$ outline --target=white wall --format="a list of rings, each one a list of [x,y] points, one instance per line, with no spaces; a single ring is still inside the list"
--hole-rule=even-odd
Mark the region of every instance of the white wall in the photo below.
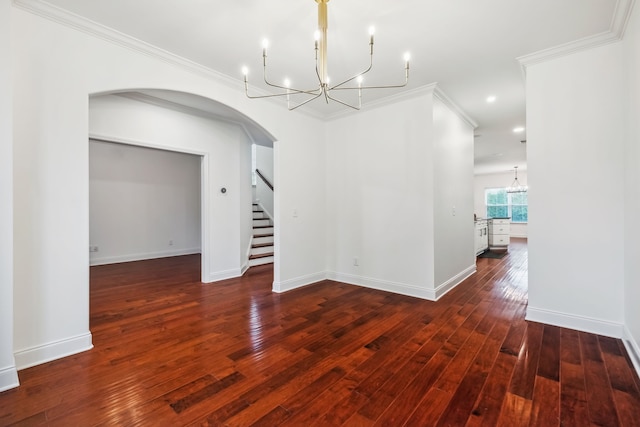
[[[11,60],[11,0],[0,0],[0,391],[17,386],[18,381],[13,352],[13,288],[14,282],[13,271],[13,154],[12,109]]]
[[[485,190],[491,188],[503,188],[511,185],[514,179],[514,171],[509,172],[497,173],[474,175],[474,211],[478,218],[486,218],[486,209]],[[510,237],[527,238],[527,228],[528,224],[524,223],[511,223],[510,232]],[[526,170],[518,170],[518,180],[524,185],[528,185],[528,176]]]
[[[238,159],[239,167],[238,181],[241,188],[239,200],[240,238],[240,262],[243,274],[249,268],[248,259],[251,249],[251,243],[253,235],[253,210],[252,206],[253,200],[252,175],[252,158],[251,141],[247,141],[247,143],[240,146]]]
[[[324,214],[315,205],[324,206],[324,199],[310,196],[325,193],[323,127],[319,120],[297,113],[291,113],[275,102],[247,100],[243,93],[241,81],[230,82],[207,71],[159,52],[150,53],[120,34],[109,33],[117,42],[93,34],[102,34],[103,29],[88,27],[84,32],[60,24],[66,17],[60,17],[54,22],[21,9],[15,3],[11,17],[12,38],[20,43],[14,50],[13,73],[14,180],[15,206],[14,234],[21,237],[14,244],[14,351],[17,365],[21,368],[91,348],[92,344],[89,329],[89,273],[89,179],[88,175],[89,95],[120,90],[147,88],[180,91],[214,99],[248,116],[278,139],[275,145],[275,181],[280,183],[275,200],[275,214],[298,206],[300,218],[281,218],[276,229],[276,251],[274,274],[277,283],[310,283],[324,267],[324,249],[312,243],[324,238]],[[238,214],[235,192],[240,182],[228,182],[226,173],[211,167],[208,181],[213,189],[228,186],[232,190],[226,198],[220,196],[215,200],[222,206],[233,201],[233,208],[222,208],[224,221]],[[162,120],[156,120],[148,130],[154,137],[150,141],[177,140]],[[236,152],[230,163],[238,165],[240,154]],[[240,251],[233,251],[236,264]],[[131,136],[140,129],[131,127]],[[214,235],[212,250],[216,251]]]
[[[527,70],[527,150],[529,189],[529,292],[528,319],[614,336],[621,336],[623,320],[624,272],[624,151],[626,136],[626,95],[628,88],[625,81],[623,43],[615,43],[529,66]],[[576,184],[571,189],[562,186],[569,182]]]
[[[97,252],[90,252],[90,263],[94,265],[196,253],[200,253],[201,247],[200,240],[201,156],[94,140],[89,142],[89,183],[90,245],[99,247]]]
[[[462,119],[440,100],[436,98],[434,102],[433,121],[434,127],[433,152],[434,198],[433,202],[435,262],[434,282],[435,288],[447,289],[450,285],[455,284],[475,270],[475,250],[473,212],[473,172],[474,162],[473,127]]]
[[[274,165],[273,148],[257,145],[256,148],[256,166],[270,183],[274,186]],[[273,208],[273,203],[274,195],[272,190],[262,181],[260,177],[257,177],[256,186],[256,198],[270,217],[273,218],[274,209]]]
[[[434,87],[429,87],[395,103],[364,110],[355,115],[340,118],[327,123],[327,252],[328,277],[341,281],[431,299],[438,298],[438,286],[457,276],[465,268],[474,268],[472,204],[472,129],[466,128],[434,99]],[[458,252],[448,262],[435,255],[436,210],[445,205],[447,221],[437,215],[446,231],[442,239],[451,238],[451,245],[458,245]],[[441,161],[462,173],[451,182],[451,187],[436,190],[435,163]],[[463,148],[459,161],[449,157],[454,145]],[[450,217],[453,202],[459,210],[460,216]],[[444,256],[450,254],[449,245],[442,242],[446,247]],[[435,132],[437,126],[438,143],[434,142]],[[436,266],[440,273],[436,279]],[[434,124],[435,110],[438,114]]]
[[[627,73],[629,101],[629,111],[627,117],[629,124],[629,135],[627,139],[625,158],[626,158],[625,201],[624,221],[625,227],[624,233],[625,245],[625,309],[625,340],[634,360],[636,369],[640,374],[640,311],[637,306],[640,301],[640,269],[637,264],[640,259],[640,124],[639,118],[640,114],[640,7],[636,6],[628,25],[625,41],[625,49]]]
[[[424,297],[433,291],[433,198],[432,135],[433,95],[430,91],[399,103],[361,111],[359,114],[338,119],[327,124],[327,249],[327,269],[332,279]]]

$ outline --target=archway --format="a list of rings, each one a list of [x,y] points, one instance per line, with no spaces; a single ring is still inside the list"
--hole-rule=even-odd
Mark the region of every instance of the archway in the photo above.
[[[89,98],[89,139],[196,155],[201,157],[201,245],[202,261],[201,281],[206,283],[237,276],[243,273],[248,266],[242,260],[240,265],[234,265],[233,259],[222,259],[230,253],[236,253],[241,261],[250,239],[250,209],[245,213],[237,206],[250,205],[250,185],[243,185],[250,175],[250,144],[257,144],[272,148],[274,139],[265,129],[243,114],[219,102],[189,93],[155,89],[141,89],[95,94]],[[229,232],[220,228],[219,223],[241,217],[240,223],[226,224],[224,228],[234,230]]]

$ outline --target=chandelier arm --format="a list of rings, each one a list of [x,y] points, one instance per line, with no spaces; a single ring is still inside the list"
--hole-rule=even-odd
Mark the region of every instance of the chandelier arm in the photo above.
[[[360,110],[361,106],[362,105],[358,105],[357,107],[346,102],[340,100],[331,96],[327,93],[326,95],[328,99],[330,99],[343,105],[356,110]]]
[[[348,87],[335,87],[330,89],[341,90],[349,90],[363,89],[361,90],[368,89],[378,89],[397,88],[401,88],[407,86],[409,78],[409,69],[405,67],[405,82],[402,84],[391,85],[375,86]]]
[[[316,97],[322,95],[322,92],[317,92],[321,89],[310,90],[306,91],[291,89],[289,89],[289,93],[285,92],[286,93],[282,93],[263,95],[249,95],[248,81],[245,81],[245,93],[248,99],[260,99],[265,98],[280,97],[289,95],[304,94],[313,95]]]
[[[299,104],[292,107],[289,107],[289,110],[292,111],[312,101],[316,99],[322,95],[322,91],[314,96]]]
[[[297,89],[284,86],[269,82],[267,78],[266,69],[266,65],[263,70],[263,79],[265,83],[269,86],[288,91],[282,94],[265,96],[265,97],[272,96],[281,96],[289,94],[290,95],[299,94],[303,94],[316,95],[321,90],[321,86],[315,89],[307,89],[305,90],[301,89]]]
[[[369,67],[365,70],[345,80],[344,81],[329,88],[329,90],[340,89],[344,85],[356,79],[361,76],[363,76],[370,71],[371,71],[373,64],[373,57],[371,56]]]

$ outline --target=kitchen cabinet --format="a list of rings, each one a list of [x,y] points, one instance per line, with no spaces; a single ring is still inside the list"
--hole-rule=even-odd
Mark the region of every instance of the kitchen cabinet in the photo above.
[[[510,242],[510,218],[495,218],[488,220],[488,231],[489,229],[488,244],[490,249],[500,249],[507,250]]]
[[[488,221],[485,219],[480,219],[475,221],[475,245],[476,255],[481,253],[488,249]]]

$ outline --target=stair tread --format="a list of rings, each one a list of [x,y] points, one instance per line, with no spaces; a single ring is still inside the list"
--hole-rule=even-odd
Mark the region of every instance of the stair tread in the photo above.
[[[270,228],[274,226],[272,225],[265,225],[261,226],[253,226],[253,229]]]
[[[267,237],[272,237],[275,235],[272,233],[267,233],[263,234],[254,234],[253,236],[254,238]]]
[[[267,257],[274,256],[274,253],[272,252],[267,252],[269,253],[259,254],[254,254],[249,257],[250,261],[252,259],[264,258]]]
[[[260,248],[265,247],[272,246],[275,244],[272,242],[267,242],[265,243],[256,243],[252,244],[252,248]]]

